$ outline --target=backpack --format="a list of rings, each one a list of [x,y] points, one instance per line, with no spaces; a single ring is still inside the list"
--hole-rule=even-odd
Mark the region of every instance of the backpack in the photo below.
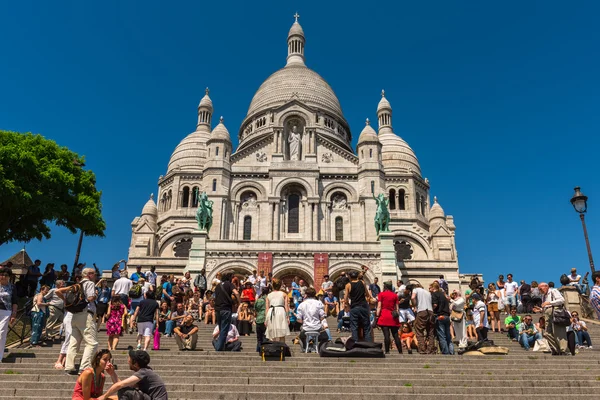
[[[141,297],[142,293],[142,286],[139,284],[134,284],[131,288],[128,294],[130,298],[137,298]]]
[[[83,311],[87,308],[88,302],[83,291],[83,287],[81,283],[78,283],[71,286],[69,291],[65,292],[64,299],[65,309],[69,312],[75,314]]]
[[[443,279],[439,279],[439,281],[438,281],[440,286],[445,293],[448,294],[449,289],[447,281]]]
[[[347,280],[341,277],[337,279],[335,285],[336,283],[336,288],[340,291],[344,290],[347,282],[345,281]]]
[[[567,285],[570,283],[570,279],[566,274],[562,274],[560,278],[560,280],[561,284],[566,286]]]

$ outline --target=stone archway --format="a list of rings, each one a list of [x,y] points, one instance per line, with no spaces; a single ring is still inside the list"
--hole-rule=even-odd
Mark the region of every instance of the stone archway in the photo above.
[[[312,272],[309,266],[303,263],[297,262],[287,262],[283,265],[275,266],[273,276],[280,279],[285,283],[286,287],[291,288],[291,283],[294,277],[297,276],[306,282],[307,286],[314,286],[314,280]]]

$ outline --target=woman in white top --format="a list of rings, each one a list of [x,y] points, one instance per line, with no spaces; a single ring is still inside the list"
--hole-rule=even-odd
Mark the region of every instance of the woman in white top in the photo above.
[[[266,303],[266,307],[267,311],[265,323],[266,327],[266,337],[273,341],[285,342],[285,337],[290,333],[289,328],[288,311],[289,313],[289,304],[287,295],[281,291],[281,280],[276,278],[272,280],[273,291],[267,296]]]
[[[501,332],[500,312],[498,306],[500,298],[496,289],[496,287],[492,282],[488,286],[488,290],[486,300],[488,307],[488,311],[491,321],[491,330],[495,332]],[[494,325],[497,325],[495,330]]]
[[[461,295],[459,291],[454,290],[450,296],[451,300],[450,307],[452,312],[462,314],[462,319],[459,321],[452,320],[452,324],[454,331],[455,335],[455,339],[459,342],[459,348],[465,348],[468,343],[468,339],[466,333],[466,316],[464,312],[465,303],[465,299]]]

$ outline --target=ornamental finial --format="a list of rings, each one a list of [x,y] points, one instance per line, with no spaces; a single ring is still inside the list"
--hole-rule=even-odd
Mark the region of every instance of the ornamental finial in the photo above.
[[[220,118],[220,123],[223,123],[224,119],[222,115]]]
[[[209,93],[209,89],[210,88],[206,87],[205,92],[205,93],[208,97]]]
[[[385,97],[385,92],[382,88],[381,95],[383,97]]]
[[[368,117],[366,120],[366,125],[370,125],[370,121]]]
[[[298,23],[298,20],[300,16],[297,12],[294,14],[295,22],[296,23]]]

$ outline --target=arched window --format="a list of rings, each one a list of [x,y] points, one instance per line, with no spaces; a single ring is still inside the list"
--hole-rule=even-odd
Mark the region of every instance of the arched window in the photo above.
[[[420,197],[417,193],[415,196],[416,213],[419,214],[420,212]]]
[[[198,187],[194,187],[192,190],[192,203],[191,207],[198,207],[199,197],[199,189]]]
[[[406,210],[405,197],[405,191],[402,189],[400,189],[398,193],[398,209],[401,210]]]
[[[170,189],[168,193],[167,204],[167,209],[170,209],[171,208],[172,192]]]
[[[371,149],[369,149],[369,157],[372,158],[373,152],[373,150]]]
[[[213,179],[212,184],[212,191],[215,192],[216,192],[217,188],[217,179]]]
[[[395,210],[396,208],[396,192],[394,189],[390,189],[389,194],[389,206],[390,210]]]
[[[243,234],[243,240],[251,240],[252,226],[252,220],[251,216],[246,216],[244,217]]]
[[[288,233],[299,233],[299,214],[300,196],[296,194],[292,194],[288,196]]]
[[[343,217],[339,216],[335,218],[335,240],[338,241],[343,241]]]
[[[167,193],[164,193],[161,199],[160,204],[160,211],[164,211],[166,210],[167,202]]]
[[[187,186],[183,188],[182,195],[182,201],[181,205],[184,209],[185,208],[189,207],[190,191],[189,186],[188,188]]]
[[[216,147],[215,152],[215,153],[216,158],[219,154],[219,147]]]
[[[421,213],[424,217],[425,216],[426,206],[425,196],[421,196]]]

